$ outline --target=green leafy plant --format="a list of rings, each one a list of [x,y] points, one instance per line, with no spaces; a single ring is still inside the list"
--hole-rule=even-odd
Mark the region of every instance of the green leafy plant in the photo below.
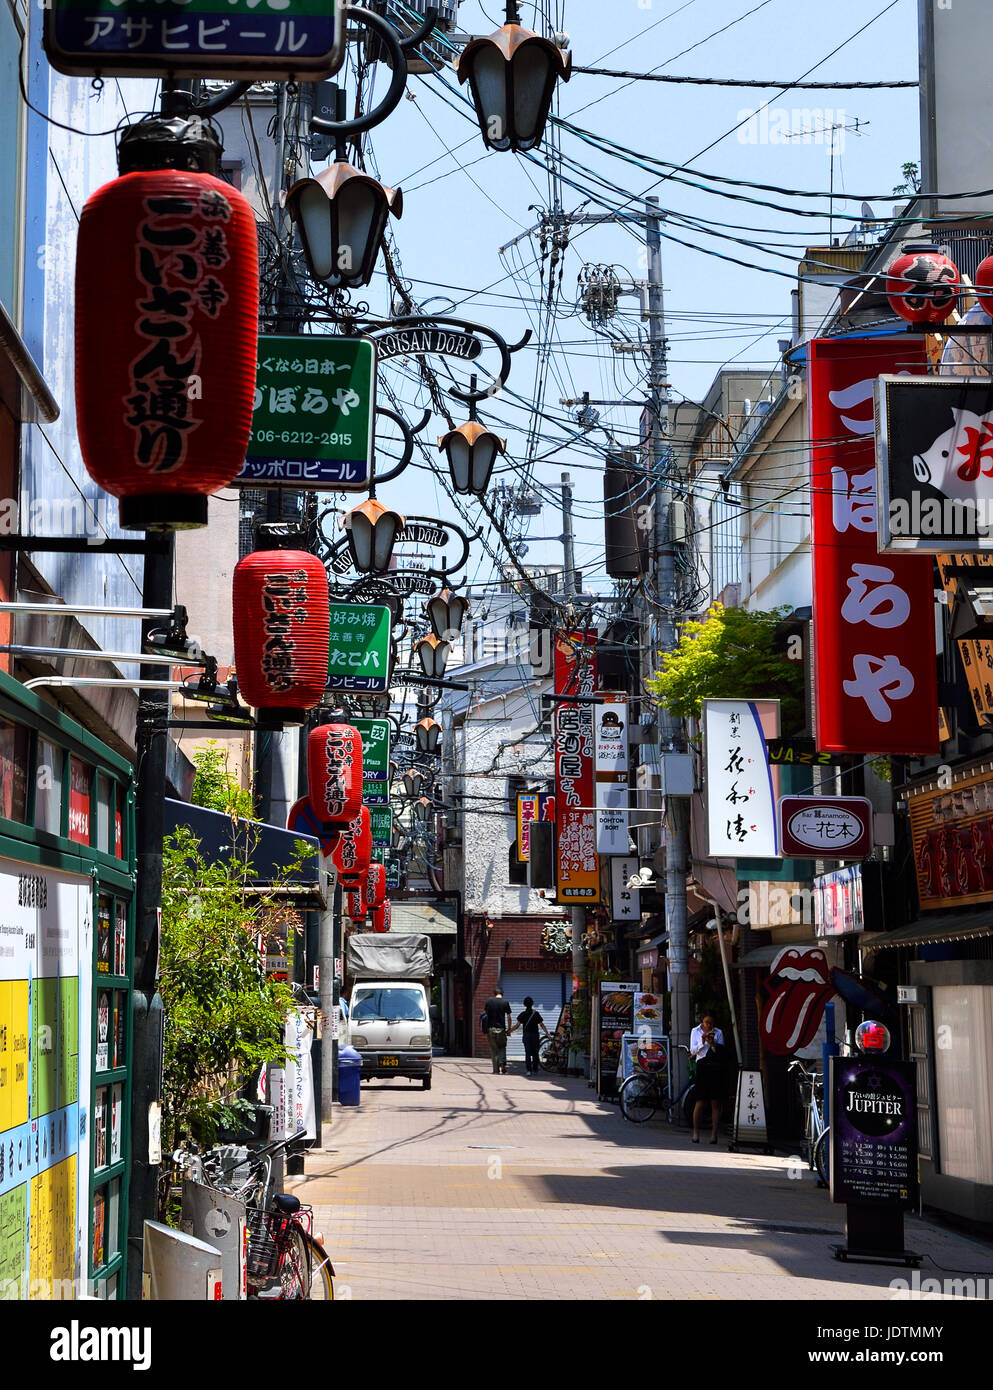
[[[262,966],[266,940],[281,931],[298,931],[299,919],[280,897],[280,890],[311,851],[303,840],[296,843],[297,860],[286,866],[279,878],[260,891],[251,867],[252,834],[243,827],[228,856],[207,859],[191,830],[181,826],[164,842],[159,988],[165,1010],[163,1085],[163,1146],[168,1152],[191,1139],[206,1144],[214,1143],[220,1127],[231,1127],[248,1104],[239,1095],[264,1064],[286,1060],[282,1041],[284,1017],[294,1002],[289,985],[266,977]]]
[[[234,820],[249,819],[254,815],[253,797],[250,790],[242,788],[236,776],[230,771],[227,753],[212,739],[193,750],[192,760],[196,768],[191,796],[192,804],[229,814]]]
[[[908,161],[901,166],[901,172],[904,181],[892,189],[893,195],[904,195],[919,194],[921,190],[921,180],[918,162]]]
[[[785,734],[800,729],[805,725],[803,664],[777,649],[775,629],[789,609],[747,610],[714,604],[703,621],[685,623],[675,651],[661,654],[662,666],[646,683],[649,690],[673,715],[682,718],[700,717],[703,698],[774,699],[781,700],[781,726]]]

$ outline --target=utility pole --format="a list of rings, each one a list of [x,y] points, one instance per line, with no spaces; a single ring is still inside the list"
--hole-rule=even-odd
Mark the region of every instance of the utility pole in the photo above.
[[[562,540],[564,551],[564,564],[563,587],[565,596],[568,600],[575,598],[578,588],[575,565],[573,516],[572,506],[573,495],[570,473],[561,473],[561,485],[563,529]]]

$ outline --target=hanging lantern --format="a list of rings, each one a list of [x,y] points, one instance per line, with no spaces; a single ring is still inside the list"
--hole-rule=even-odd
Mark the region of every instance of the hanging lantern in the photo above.
[[[258,711],[258,721],[263,728],[304,723],[305,712],[319,704],[327,685],[329,638],[329,597],[326,571],[318,557],[302,551],[279,550],[250,552],[236,565],[233,578],[234,651],[239,691],[246,702]]]
[[[97,190],[85,203],[79,222],[75,288],[75,385],[78,438],[87,472],[105,491],[119,498],[120,523],[123,528],[162,530],[203,526],[207,521],[207,497],[232,482],[242,468],[251,432],[257,358],[258,259],[254,212],[245,198],[229,184],[207,173],[164,168],[126,173]]]
[[[571,53],[562,51],[555,43],[521,27],[517,0],[507,0],[507,23],[491,36],[471,41],[465,47],[455,68],[460,84],[469,83],[482,136],[487,147],[499,151],[529,151],[541,143],[557,77],[567,82],[571,74]]]
[[[370,864],[367,874],[366,889],[366,899],[370,910],[375,911],[386,899],[386,870],[384,864],[376,862]]]
[[[419,797],[423,791],[425,779],[423,773],[415,769],[404,772],[402,780],[406,795],[413,800]]]
[[[391,900],[385,899],[379,907],[372,910],[372,927],[374,932],[383,933],[391,930]]]
[[[974,284],[978,301],[981,307],[987,315],[993,317],[993,256],[989,256],[981,262],[976,271],[974,278]]]
[[[364,883],[367,870],[371,861],[372,847],[371,819],[368,807],[362,806],[356,818],[340,832],[338,840],[330,856],[340,882],[346,890],[358,887]]]
[[[413,651],[417,654],[425,676],[430,680],[443,677],[451,647],[448,642],[440,639],[431,634],[420,639],[413,644]]]
[[[445,453],[455,491],[460,494],[472,494],[481,498],[486,492],[497,456],[506,453],[506,442],[474,418],[438,439],[438,448]]]
[[[344,515],[342,521],[353,566],[359,573],[383,574],[389,569],[394,543],[404,524],[404,519],[399,513],[387,508],[375,499],[370,498]]]
[[[429,717],[421,720],[414,727],[418,751],[425,755],[435,755],[439,752],[440,740],[443,732],[441,724]]]
[[[887,271],[886,290],[889,305],[896,314],[913,324],[932,324],[945,322],[958,303],[960,275],[956,264],[933,245],[914,245],[906,248],[903,254],[894,261]]]
[[[446,587],[441,590],[430,599],[425,606],[434,634],[440,640],[452,641],[460,632],[464,621],[470,610],[470,603],[465,597],[455,594]]]
[[[345,895],[345,911],[347,916],[355,922],[360,922],[369,916],[370,907],[364,885],[358,887],[347,891]]]
[[[286,193],[286,207],[298,230],[309,270],[313,278],[331,287],[357,288],[370,283],[381,247],[389,215],[400,218],[403,208],[402,191],[384,187],[377,180],[342,161],[336,161],[318,176],[300,179]]]
[[[424,796],[422,796],[413,803],[412,809],[414,818],[422,825],[427,825],[431,818],[439,809],[435,802]]]
[[[312,730],[308,736],[307,753],[309,800],[316,816],[324,823],[342,825],[353,821],[359,813],[362,804],[363,772],[362,740],[358,730],[347,724],[324,724]]]

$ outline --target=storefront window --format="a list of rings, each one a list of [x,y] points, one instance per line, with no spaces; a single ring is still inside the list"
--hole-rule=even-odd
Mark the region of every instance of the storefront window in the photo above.
[[[0,720],[0,816],[23,823],[26,813],[27,768],[30,735],[27,728],[5,720]]]
[[[40,737],[37,742],[37,755],[35,769],[34,810],[34,825],[36,829],[55,835],[61,835],[62,787],[64,754],[62,748]]]

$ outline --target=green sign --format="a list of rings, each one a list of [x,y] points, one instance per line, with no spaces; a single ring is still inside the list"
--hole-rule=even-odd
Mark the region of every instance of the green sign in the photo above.
[[[330,607],[330,636],[328,678],[328,689],[355,692],[387,693],[389,686],[389,676],[392,617],[390,609],[384,606],[331,602]]]
[[[288,337],[264,336],[259,338],[253,427],[243,468],[235,482],[248,487],[291,485],[311,490],[367,490],[373,449],[377,365],[375,344],[369,339],[306,335]]]
[[[386,806],[370,807],[370,816],[373,845],[388,847],[392,840],[392,808],[387,804]]]
[[[388,781],[390,760],[392,727],[389,720],[381,719],[354,719],[351,724],[360,733],[362,740],[363,766],[363,775],[366,780],[379,781]]]
[[[201,0],[45,0],[44,46],[51,65],[67,75],[163,77],[164,73],[193,73],[200,77],[285,80],[301,76],[311,81],[331,76],[341,67],[344,51],[343,6],[336,0]]]

